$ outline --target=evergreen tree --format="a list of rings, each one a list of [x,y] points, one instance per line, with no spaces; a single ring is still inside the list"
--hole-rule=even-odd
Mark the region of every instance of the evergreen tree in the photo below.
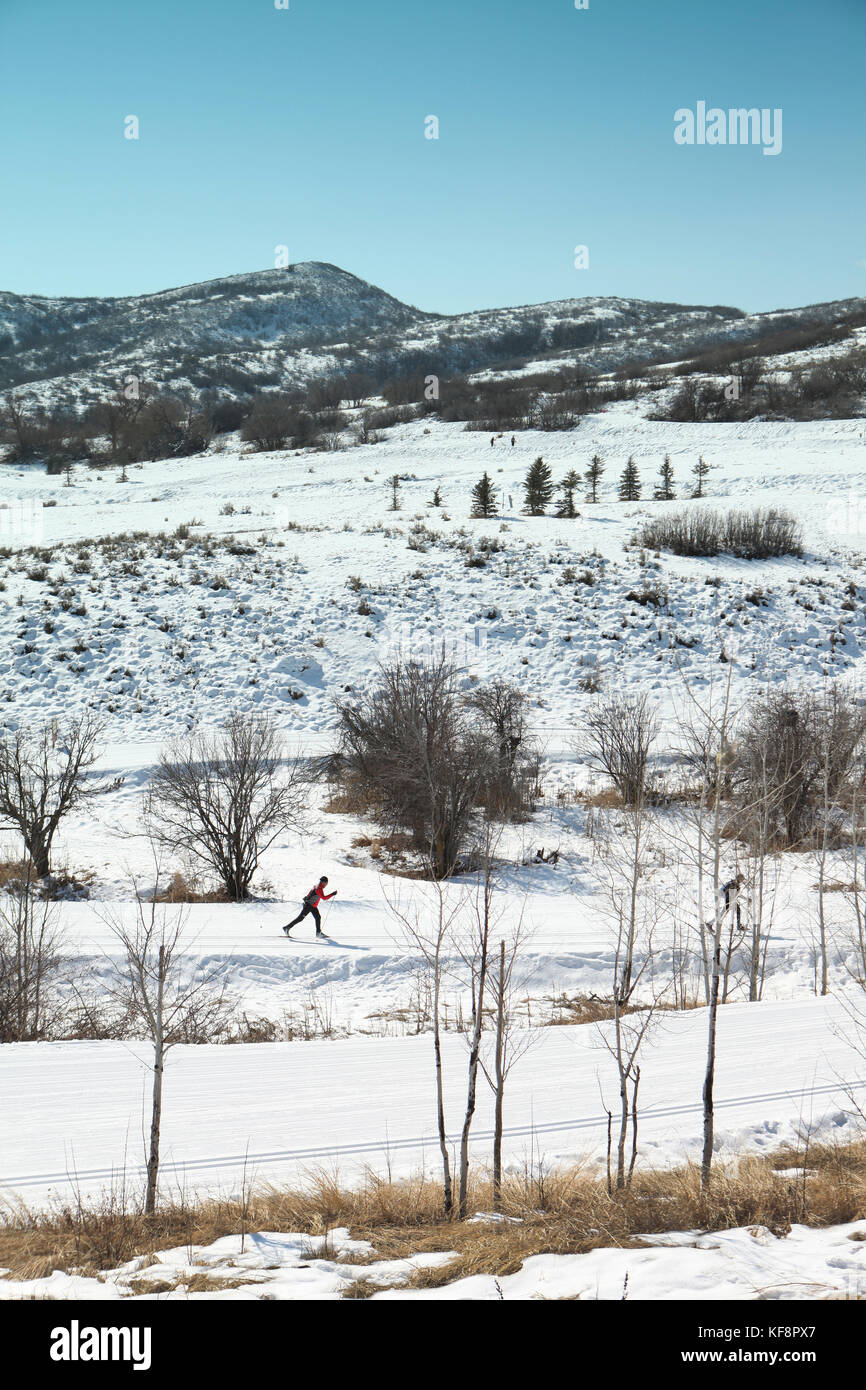
[[[536,516],[545,514],[546,508],[553,496],[554,486],[550,467],[544,463],[543,458],[539,456],[528,470],[523,484],[526,504],[525,510],[530,515]]]
[[[659,474],[661,481],[654,491],[655,500],[673,500],[676,496],[674,488],[674,473],[670,457],[667,453],[659,470]]]
[[[625,501],[635,501],[640,499],[641,493],[641,485],[637,467],[631,455],[621,476],[619,487],[619,499]]]
[[[700,498],[704,496],[703,485],[704,481],[708,474],[711,466],[705,462],[702,456],[699,456],[698,462],[693,467],[691,471],[698,481],[692,495],[695,498]]]
[[[400,509],[400,502],[399,498],[400,486],[400,476],[396,474],[389,479],[388,484],[392,491],[392,502],[389,509],[395,511]]]
[[[598,490],[602,474],[606,469],[600,456],[596,454],[592,459],[586,473],[586,480],[589,487],[586,500],[590,503],[598,503]]]
[[[557,517],[574,518],[577,514],[574,501],[574,493],[581,481],[581,475],[571,469],[557,486],[561,496],[556,513]]]
[[[473,505],[471,511],[471,516],[485,518],[497,515],[495,490],[492,480],[486,471],[472,490]]]

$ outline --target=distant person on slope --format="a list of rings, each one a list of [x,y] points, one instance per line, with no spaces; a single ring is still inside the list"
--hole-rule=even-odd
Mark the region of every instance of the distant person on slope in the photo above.
[[[328,876],[322,876],[316,886],[308,892],[302,901],[302,910],[296,918],[282,929],[288,937],[292,927],[300,922],[307,914],[312,914],[316,924],[316,936],[324,935],[321,929],[321,918],[319,910],[320,901],[333,899],[336,895],[337,889],[330,894],[325,893],[325,888],[328,883]]]
[[[740,873],[723,885],[721,891],[723,902],[723,915],[731,914],[732,920],[735,914],[737,931],[742,932],[741,910],[742,890],[745,883],[744,875]]]

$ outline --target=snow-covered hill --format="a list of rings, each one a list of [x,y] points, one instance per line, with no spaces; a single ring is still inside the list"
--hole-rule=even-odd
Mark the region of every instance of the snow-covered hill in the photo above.
[[[32,391],[43,405],[79,406],[111,392],[131,373],[166,390],[213,387],[233,395],[258,388],[304,385],[314,378],[352,369],[368,370],[377,380],[411,371],[447,375],[532,358],[547,366],[576,361],[591,372],[612,371],[626,363],[679,360],[721,345],[754,342],[784,329],[822,329],[864,314],[864,300],[849,300],[754,315],[726,306],[688,306],[623,297],[588,297],[442,316],[408,306],[373,285],[333,265],[311,262],[229,277],[152,294],[113,299],[57,298],[0,293],[0,390]]]
[[[121,482],[116,471],[73,470],[73,487],[36,465],[6,470],[0,540],[12,553],[0,558],[0,675],[5,689],[4,722],[13,723],[94,701],[129,738],[151,739],[220,719],[230,707],[271,707],[292,734],[321,740],[333,724],[333,697],[369,682],[378,662],[402,646],[422,651],[445,639],[474,676],[498,674],[518,683],[534,698],[534,721],[550,748],[562,748],[597,676],[602,686],[622,682],[648,689],[667,711],[681,671],[704,682],[718,676],[722,656],[738,653],[736,687],[755,689],[775,680],[864,675],[866,644],[862,560],[866,523],[857,495],[866,455],[861,422],[682,424],[645,420],[634,403],[621,403],[566,433],[525,432],[496,439],[423,419],[395,428],[379,443],[326,453],[245,454],[238,445],[190,459],[143,464]],[[802,519],[805,555],[759,563],[734,559],[688,560],[642,553],[630,544],[644,519],[672,503],[616,501],[617,482],[628,455],[634,455],[649,499],[663,455],[670,454],[679,495],[690,489],[699,453],[710,466],[710,503],[787,506]],[[559,478],[572,467],[581,473],[597,452],[607,463],[599,500],[573,520],[522,516],[524,473],[541,453]],[[471,520],[471,488],[486,468],[494,481],[502,516],[486,521]],[[388,478],[402,476],[400,511],[391,511]],[[444,505],[431,505],[437,486]]]

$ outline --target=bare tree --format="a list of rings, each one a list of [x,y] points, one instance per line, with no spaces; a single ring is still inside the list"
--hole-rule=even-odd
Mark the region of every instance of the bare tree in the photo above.
[[[388,827],[406,826],[411,831],[415,847],[436,878],[448,877],[455,869],[472,823],[473,814],[493,764],[491,742],[466,717],[461,698],[459,675],[443,654],[426,663],[400,660],[380,671],[378,685],[357,702],[338,705],[340,747],[332,763],[338,775],[355,787]]]
[[[402,902],[398,894],[389,895],[382,879],[383,891],[388,909],[399,925],[402,937],[410,942],[420,954],[430,987],[438,1139],[443,1171],[443,1203],[445,1216],[451,1217],[454,1210],[453,1178],[447,1136],[444,1100],[444,1078],[442,1054],[443,1012],[443,986],[448,950],[452,943],[455,925],[463,905],[462,895],[449,902],[442,882],[436,878],[431,866],[431,884],[426,887],[425,896],[432,895],[432,902],[413,902],[411,906]]]
[[[703,1106],[703,1140],[701,1170],[701,1185],[703,1192],[708,1190],[711,1178],[714,1132],[714,1089],[718,1011],[720,998],[722,940],[724,913],[724,896],[722,892],[721,873],[722,844],[725,816],[723,805],[723,776],[716,776],[707,811],[706,822],[702,826],[700,853],[702,868],[705,854],[710,858],[713,908],[711,937],[709,943],[709,972],[708,1023],[706,1064],[702,1094]],[[724,694],[719,702],[711,689],[707,704],[701,705],[688,682],[686,688],[703,724],[705,745],[716,748],[716,756],[721,766],[725,748],[731,743],[733,722],[732,689],[734,662],[729,660]]]
[[[466,1107],[461,1131],[457,1214],[460,1220],[466,1219],[468,1198],[469,1170],[469,1139],[476,1106],[478,1072],[481,1060],[481,1046],[490,962],[491,935],[494,925],[493,903],[494,895],[494,852],[496,841],[488,822],[479,883],[472,906],[472,925],[465,940],[461,941],[460,952],[469,968],[472,997],[472,1012],[470,1025]]]
[[[49,1035],[53,1020],[53,989],[61,964],[60,943],[53,904],[38,893],[38,881],[31,863],[26,861],[21,879],[0,892],[0,1042],[37,1041]]]
[[[499,678],[475,687],[464,698],[465,707],[474,713],[486,733],[494,741],[496,756],[491,758],[485,791],[485,802],[489,814],[518,817],[525,814],[538,773],[539,757],[528,726],[527,707],[529,698],[517,687]]]
[[[771,798],[775,815],[783,827],[788,848],[798,845],[819,819],[824,803],[832,804],[844,786],[866,736],[866,710],[843,685],[835,683],[819,694],[807,691],[769,692],[748,709],[738,746],[738,778],[749,802],[757,801],[759,792]]]
[[[614,994],[612,1034],[603,1024],[599,1026],[604,1045],[614,1060],[617,1072],[619,1097],[619,1112],[615,1174],[611,1173],[609,1153],[608,1158],[608,1192],[630,1188],[638,1153],[639,1113],[638,1101],[641,1069],[638,1057],[655,1018],[660,995],[654,992],[649,1000],[636,1007],[625,1005]],[[640,983],[651,962],[652,954],[648,944],[647,954],[635,979],[635,985]],[[631,1134],[630,1150],[628,1144],[629,1130]]]
[[[172,852],[188,853],[215,871],[228,897],[238,901],[247,897],[261,856],[290,822],[297,822],[301,807],[303,779],[299,759],[285,759],[281,736],[268,715],[234,713],[227,718],[218,732],[200,732],[177,741],[161,755],[145,800],[145,818],[155,843]]]
[[[851,899],[855,922],[854,937],[854,950],[857,976],[866,983],[866,906],[864,902],[864,880],[861,871],[861,853],[865,829],[860,823],[866,796],[866,770],[861,761],[852,780],[850,804],[851,848],[852,874]]]
[[[654,933],[661,917],[668,918],[668,907],[653,887],[652,822],[641,798],[626,815],[626,824],[603,857],[596,861],[592,871],[604,890],[603,911],[612,923],[614,944],[611,990],[614,1028],[599,1024],[602,1041],[617,1066],[620,1107],[615,1180],[611,1176],[608,1156],[608,1186],[620,1190],[629,1186],[636,1161],[638,1128],[639,1055],[663,992],[654,978]],[[629,1131],[632,1137],[630,1161],[625,1158]],[[642,997],[639,1005],[633,1001],[638,991]]]
[[[500,940],[496,968],[491,970],[490,987],[495,1013],[495,1027],[492,1044],[481,1056],[481,1067],[494,1096],[494,1119],[492,1177],[494,1211],[500,1211],[502,1188],[502,1148],[504,1125],[504,1101],[507,1082],[513,1068],[538,1037],[518,1024],[518,998],[524,981],[518,977],[518,965],[526,939],[522,914],[508,937]]]
[[[50,875],[52,842],[60,821],[79,805],[96,795],[118,789],[124,778],[98,779],[89,775],[99,755],[103,724],[88,713],[65,721],[51,720],[36,731],[20,730],[0,738],[0,819],[15,826],[21,834],[36,876],[40,878]]]
[[[0,404],[0,429],[8,433],[12,438],[12,451],[5,461],[25,460],[32,457],[37,451],[38,430],[34,419],[32,399],[9,393]]]
[[[598,702],[585,717],[586,729],[579,742],[580,751],[610,776],[626,805],[634,805],[644,800],[649,753],[657,735],[657,720],[645,693],[637,697],[616,694]]]
[[[185,955],[186,914],[182,908],[157,905],[160,877],[158,868],[152,900],[144,901],[136,885],[134,914],[130,922],[115,913],[105,919],[122,950],[122,960],[114,966],[114,979],[108,990],[133,1026],[140,1027],[153,1047],[152,1062],[151,1116],[147,1146],[145,1212],[152,1215],[157,1205],[164,1073],[167,1052],[178,1043],[208,1041],[223,1023],[226,1009],[224,990],[218,979],[219,966],[201,972]]]

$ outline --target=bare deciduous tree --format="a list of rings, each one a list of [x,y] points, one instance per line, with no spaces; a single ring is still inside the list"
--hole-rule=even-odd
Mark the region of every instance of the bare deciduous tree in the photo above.
[[[724,913],[724,900],[721,878],[722,841],[725,824],[723,804],[723,776],[716,776],[705,823],[702,827],[700,854],[702,869],[705,853],[710,857],[713,907],[712,929],[709,944],[709,974],[708,1027],[706,1064],[702,1094],[703,1106],[703,1140],[701,1170],[701,1188],[707,1192],[711,1180],[714,1134],[714,1089],[718,1012],[720,997],[722,941]],[[723,697],[718,702],[711,689],[709,701],[701,707],[690,686],[686,687],[705,729],[704,743],[716,748],[716,757],[721,765],[725,749],[731,742],[733,718],[732,699],[732,685],[734,662],[729,661]]]
[[[604,892],[602,911],[612,924],[614,948],[611,987],[613,1014],[612,1030],[607,1022],[599,1025],[602,1042],[616,1063],[619,1094],[619,1129],[617,1141],[615,1178],[611,1173],[608,1153],[608,1189],[623,1190],[630,1185],[637,1155],[638,1125],[639,1055],[665,988],[654,979],[654,933],[660,919],[669,917],[669,908],[653,884],[654,860],[652,838],[653,823],[641,795],[631,809],[621,814],[617,836],[611,839],[605,854],[594,862],[593,873]],[[632,1135],[630,1159],[626,1158],[629,1129]],[[638,1005],[634,1001],[638,991],[642,997]]]
[[[485,790],[485,804],[490,815],[521,817],[529,806],[531,790],[537,780],[539,759],[528,725],[527,696],[517,687],[501,679],[495,679],[474,688],[464,698],[465,707],[473,712],[495,744],[495,757],[491,757]]]
[[[0,738],[0,819],[15,826],[22,837],[36,876],[40,878],[50,875],[52,842],[60,821],[71,811],[94,795],[117,789],[124,779],[98,779],[90,775],[99,753],[103,724],[88,713],[65,721],[52,720],[34,732],[20,730]]]
[[[466,1105],[461,1133],[457,1216],[462,1220],[466,1220],[469,1182],[469,1137],[476,1106],[478,1072],[481,1061],[481,1046],[490,962],[491,934],[494,927],[493,899],[494,895],[494,851],[496,840],[488,823],[479,883],[472,906],[472,925],[466,937],[460,944],[460,952],[469,969],[472,995],[472,1012],[469,1033],[469,1046]]]
[[[452,942],[455,925],[463,906],[463,897],[447,898],[445,885],[435,877],[431,867],[431,884],[426,887],[419,903],[417,899],[407,906],[396,893],[389,895],[383,880],[383,891],[388,909],[400,927],[401,936],[419,951],[430,988],[432,1035],[434,1055],[437,1132],[443,1172],[443,1203],[445,1216],[450,1217],[454,1210],[453,1177],[447,1137],[444,1097],[444,1077],[442,1053],[443,1013],[443,982],[447,966],[447,953]]]
[[[52,988],[61,966],[60,943],[53,905],[38,894],[38,881],[31,864],[26,862],[21,880],[0,893],[0,1042],[36,1041],[48,1036],[52,1024],[55,1001]]]
[[[522,914],[507,939],[500,940],[497,961],[490,974],[490,991],[495,1012],[495,1026],[491,1046],[481,1055],[481,1067],[494,1096],[494,1116],[492,1178],[494,1211],[500,1211],[502,1187],[502,1146],[504,1127],[504,1100],[507,1082],[513,1068],[539,1036],[519,1026],[517,1004],[523,982],[518,975],[518,965],[526,936]]]
[[[333,763],[338,775],[355,787],[388,827],[405,826],[411,831],[415,847],[436,878],[448,877],[456,867],[471,824],[473,813],[493,764],[491,741],[467,718],[461,697],[458,671],[441,654],[428,663],[401,660],[381,670],[377,687],[356,702],[338,705],[340,746]]]
[[[844,686],[834,683],[818,694],[806,690],[770,692],[749,708],[738,744],[738,777],[748,802],[755,803],[761,795],[770,798],[774,814],[783,826],[787,848],[795,847],[818,822],[824,805],[833,804],[847,780],[866,735],[866,710]]]
[[[131,921],[115,913],[105,919],[122,950],[122,960],[114,966],[114,978],[108,992],[122,1008],[129,1023],[141,1029],[153,1047],[151,1066],[152,1078],[150,1127],[147,1145],[145,1213],[155,1212],[158,1190],[164,1071],[167,1052],[178,1043],[207,1041],[214,1036],[225,1018],[225,995],[218,977],[219,966],[201,972],[186,954],[186,915],[182,907],[157,905],[160,877],[158,869],[153,898],[145,902],[136,885],[134,914]]]
[[[649,754],[657,734],[657,720],[645,693],[636,697],[616,694],[597,703],[586,716],[586,730],[579,741],[580,751],[610,776],[626,805],[636,805],[644,800]]]
[[[229,897],[238,902],[247,897],[261,856],[288,824],[298,821],[301,807],[302,774],[299,759],[285,759],[281,736],[267,715],[234,713],[228,717],[218,732],[201,732],[176,742],[161,755],[145,801],[145,818],[155,843],[172,852],[189,854],[214,870]]]

